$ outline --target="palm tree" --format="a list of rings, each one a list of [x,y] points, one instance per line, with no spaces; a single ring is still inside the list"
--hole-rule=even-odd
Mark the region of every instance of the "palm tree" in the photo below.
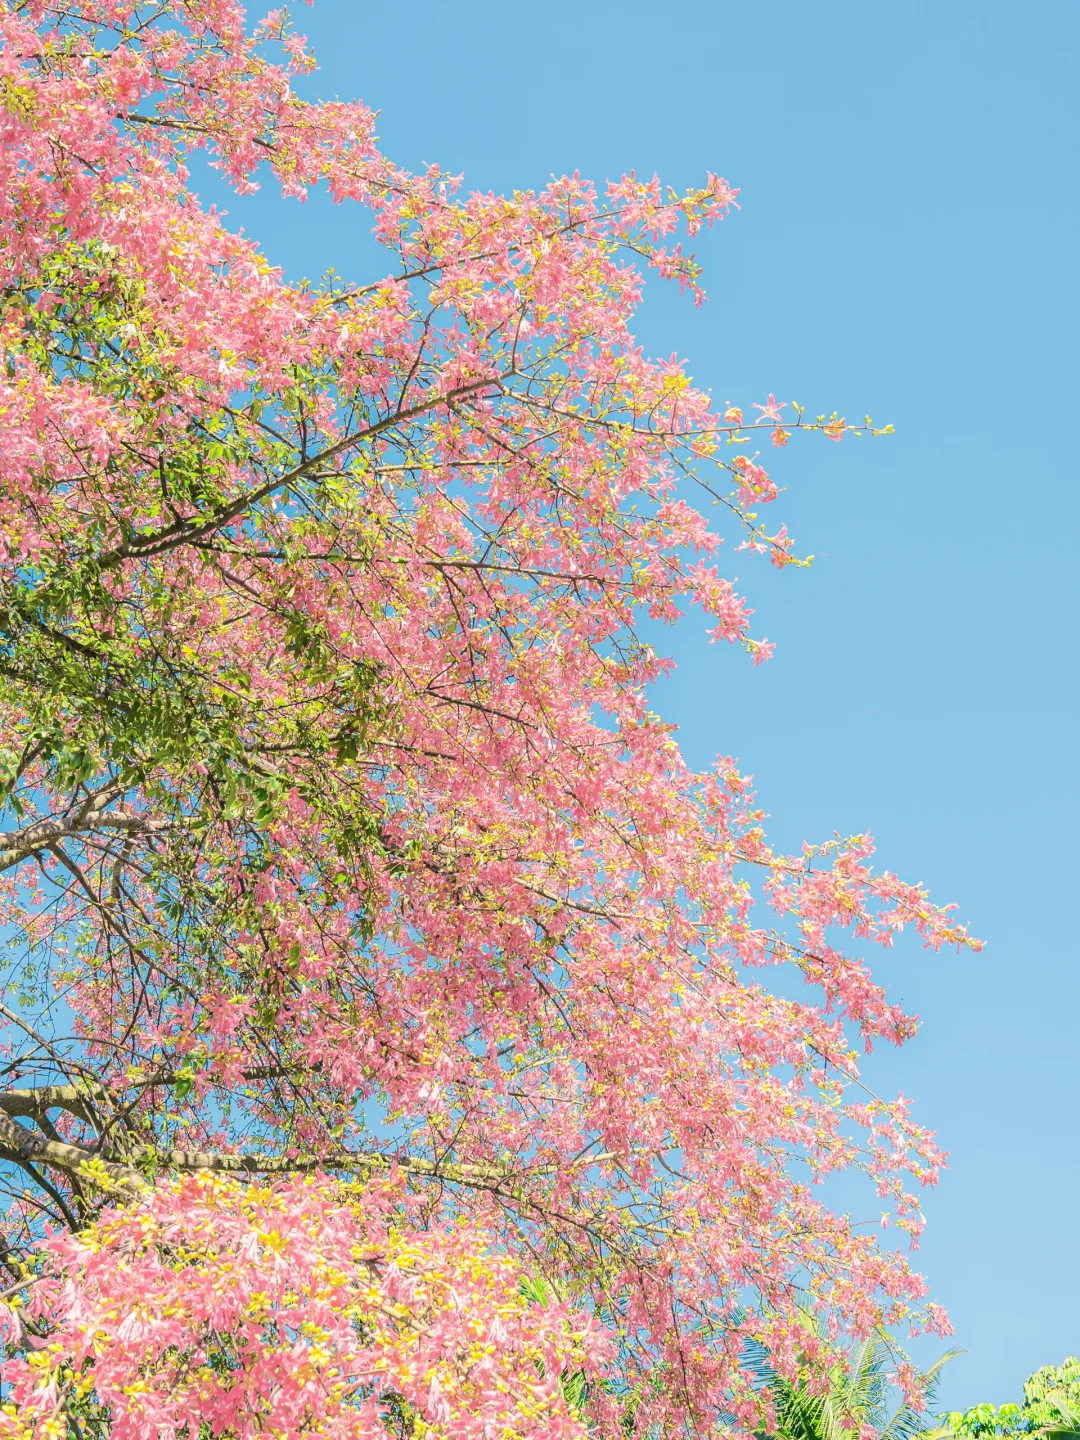
[[[926,1414],[934,1399],[942,1366],[962,1351],[950,1350],[919,1376],[925,1395],[921,1408],[904,1401],[890,1414],[893,1385],[889,1377],[899,1363],[909,1358],[879,1335],[854,1344],[849,1351],[838,1351],[835,1363],[830,1367],[828,1390],[814,1394],[802,1380],[791,1381],[778,1374],[765,1347],[754,1341],[747,1342],[746,1354],[760,1387],[771,1398],[775,1419],[772,1428],[759,1432],[758,1440],[853,1440],[864,1425],[876,1430],[881,1440],[910,1440],[927,1432]],[[817,1332],[816,1321],[807,1313],[807,1330]]]

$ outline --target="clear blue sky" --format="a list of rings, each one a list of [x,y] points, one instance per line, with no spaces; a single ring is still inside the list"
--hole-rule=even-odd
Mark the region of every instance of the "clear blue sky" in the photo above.
[[[777,657],[757,672],[735,652],[705,645],[693,616],[667,638],[680,670],[656,697],[696,764],[732,752],[754,776],[780,842],[871,828],[884,865],[958,903],[989,948],[974,960],[900,950],[883,966],[898,997],[924,1017],[918,1039],[871,1070],[879,1086],[903,1089],[952,1154],[951,1171],[930,1201],[921,1262],[968,1352],[945,1373],[948,1406],[1017,1398],[1027,1372],[1080,1350],[1080,1031],[1074,814],[1077,806],[1077,348],[1080,5],[1074,0],[900,0],[774,0],[550,0],[543,5],[433,0],[322,0],[297,14],[322,63],[311,93],[362,98],[378,110],[385,149],[408,167],[435,160],[484,190],[530,186],[575,167],[599,179],[633,167],[682,186],[715,169],[740,188],[743,209],[700,245],[711,301],[701,312],[652,286],[638,332],[651,351],[687,355],[696,380],[722,400],[782,399],[896,424],[892,441],[792,446],[779,467],[788,527],[817,559],[810,574],[737,565]],[[227,207],[289,273],[364,275],[372,252],[352,210],[271,204],[267,195]]]

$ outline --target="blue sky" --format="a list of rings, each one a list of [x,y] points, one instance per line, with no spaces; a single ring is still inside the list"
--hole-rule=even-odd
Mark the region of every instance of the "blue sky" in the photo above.
[[[403,165],[437,161],[483,189],[521,188],[574,168],[599,179],[634,167],[682,186],[715,169],[741,190],[742,210],[699,244],[711,302],[700,312],[653,284],[637,332],[650,351],[688,356],[695,380],[725,401],[781,399],[896,424],[891,440],[793,445],[773,471],[787,487],[782,517],[816,564],[808,574],[731,558],[777,656],[756,672],[740,654],[705,644],[695,616],[665,638],[680,668],[655,697],[697,765],[730,752],[754,775],[778,842],[871,829],[882,864],[956,902],[989,947],[972,960],[899,949],[880,969],[924,1026],[911,1046],[870,1066],[877,1086],[903,1090],[952,1154],[951,1170],[926,1207],[930,1226],[919,1259],[968,1353],[947,1370],[942,1399],[951,1406],[1016,1398],[1029,1371],[1080,1349],[1080,1089],[1074,814],[1077,804],[1077,192],[1080,8],[1074,0],[803,3],[738,0],[551,0],[545,5],[319,0],[298,16],[321,61],[312,94],[362,98],[379,111],[383,147]],[[365,275],[373,254],[356,212],[318,202],[285,208],[266,194],[227,207],[288,273]]]

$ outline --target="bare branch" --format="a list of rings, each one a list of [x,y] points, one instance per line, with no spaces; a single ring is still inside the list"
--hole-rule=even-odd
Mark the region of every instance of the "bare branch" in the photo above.
[[[40,1122],[40,1117],[51,1108],[61,1109],[93,1126],[97,1123],[86,1088],[69,1085],[47,1086],[15,1089],[0,1093],[0,1111],[11,1117],[30,1117]]]
[[[124,781],[114,780],[94,793],[86,803],[67,816],[51,815],[16,830],[0,832],[0,871],[6,870],[41,851],[51,849],[62,839],[93,832],[102,828],[123,831],[133,834],[159,834],[184,822],[176,820],[109,812],[105,809],[127,787]]]

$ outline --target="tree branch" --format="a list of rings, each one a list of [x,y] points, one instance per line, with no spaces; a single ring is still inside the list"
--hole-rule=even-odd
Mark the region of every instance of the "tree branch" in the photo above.
[[[96,1119],[86,1089],[71,1085],[52,1085],[48,1086],[15,1089],[0,1093],[0,1111],[11,1117],[29,1117],[36,1120],[47,1110],[55,1108],[64,1110],[91,1125],[96,1125]]]
[[[24,1165],[28,1163],[47,1165],[73,1177],[102,1187],[102,1179],[133,1198],[149,1189],[146,1178],[134,1167],[105,1160],[87,1147],[46,1139],[17,1124],[5,1114],[0,1114],[0,1157]]]
[[[157,834],[174,827],[178,822],[171,820],[156,820],[148,816],[133,816],[106,812],[106,808],[126,787],[126,782],[115,780],[96,792],[89,801],[67,817],[51,815],[16,830],[0,832],[0,871],[8,869],[37,852],[51,848],[63,839],[102,828],[125,831],[137,834]]]
[[[354,435],[344,437],[282,475],[253,490],[239,496],[202,523],[178,522],[164,530],[139,536],[103,554],[97,562],[97,570],[102,571],[115,568],[127,559],[149,558],[186,544],[197,544],[275,492],[293,485],[330,460],[386,430],[427,413],[442,403],[449,406],[491,385],[501,385],[502,377],[494,376],[480,379],[430,397],[414,405],[399,410]]]

